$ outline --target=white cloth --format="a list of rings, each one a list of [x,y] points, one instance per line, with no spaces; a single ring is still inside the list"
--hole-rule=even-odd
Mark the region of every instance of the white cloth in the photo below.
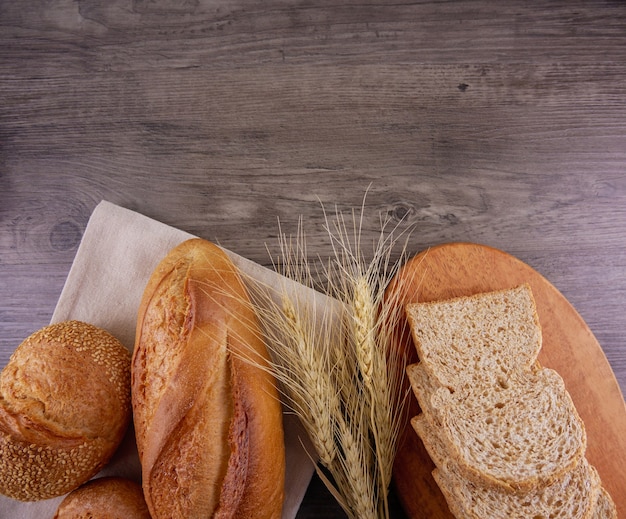
[[[89,221],[52,318],[52,323],[75,318],[106,329],[115,336],[132,351],[134,341],[137,310],[145,286],[152,271],[169,250],[192,235],[103,200],[95,209]],[[298,421],[292,416],[285,413],[286,481],[283,519],[294,519],[315,469],[306,451],[312,452],[307,437]],[[141,472],[134,439],[134,432],[131,427],[122,445],[111,462],[98,476],[119,475],[139,481]],[[0,517],[16,519],[38,519],[53,516],[62,498],[30,503],[23,503],[0,496]],[[227,250],[226,252],[243,273],[270,286],[285,283],[296,292],[311,290],[289,281],[276,273]],[[313,293],[315,299],[321,306],[328,302],[321,294]]]

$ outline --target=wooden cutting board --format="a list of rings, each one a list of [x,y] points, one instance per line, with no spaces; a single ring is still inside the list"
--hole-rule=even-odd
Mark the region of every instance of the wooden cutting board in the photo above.
[[[490,247],[468,243],[450,243],[430,248],[411,259],[398,274],[388,289],[388,294],[399,293],[402,303],[439,300],[517,286],[527,282],[532,288],[542,329],[543,346],[538,359],[542,365],[556,370],[562,377],[585,424],[588,438],[587,458],[598,470],[604,486],[614,499],[620,517],[626,517],[626,406],[618,384],[601,347],[582,318],[561,293],[534,269],[509,254]],[[419,412],[418,404],[412,399],[394,469],[394,488],[410,518],[448,519],[453,517],[431,475],[433,465],[407,419]],[[399,332],[401,346],[411,353],[413,361],[418,361],[410,336],[405,328]]]

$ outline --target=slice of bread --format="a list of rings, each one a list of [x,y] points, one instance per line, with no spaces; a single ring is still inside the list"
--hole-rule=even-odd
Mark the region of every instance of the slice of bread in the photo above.
[[[467,385],[483,384],[490,385],[514,371],[534,369],[541,344],[541,330],[534,300],[530,287],[526,284],[515,288],[442,301],[410,304],[405,309],[419,358],[430,375],[441,385],[455,390]]]
[[[433,471],[433,476],[444,496],[453,514],[457,517],[481,519],[543,518],[566,519],[592,519],[600,491],[600,480],[595,470],[584,457],[572,470],[566,472],[550,485],[543,485],[526,492],[512,492],[504,488],[477,483],[464,477],[457,463],[448,456],[442,441],[435,428],[429,423],[423,413],[412,419],[412,424],[426,447],[437,468]]]
[[[563,519],[593,519],[601,488],[599,478],[594,468],[583,458],[577,467],[552,484],[526,493],[514,493],[475,484],[459,476],[453,463],[445,463],[443,467],[434,471],[433,476],[444,494],[449,496],[447,501],[457,503],[457,508],[461,513],[460,517],[471,519],[517,519],[540,518]]]
[[[423,412],[411,419],[411,425],[421,440],[429,456],[437,468],[441,468],[449,458],[449,453],[446,448],[445,442],[435,431],[439,429],[429,421]]]
[[[467,477],[488,484],[503,486],[515,490],[526,490],[549,484],[576,465],[585,454],[586,446],[586,436],[584,426],[565,387],[562,379],[555,371],[545,368],[533,373],[511,375],[504,383],[489,387],[477,386],[453,393],[446,388],[440,388],[432,395],[430,402],[441,428],[441,435],[452,458],[457,459]]]
[[[431,420],[435,420],[434,411],[430,402],[431,397],[439,387],[443,387],[433,381],[433,377],[429,377],[422,361],[415,364],[411,364],[406,367],[407,376],[414,395],[423,413],[429,416]]]
[[[410,379],[424,414],[438,430],[438,435],[448,456],[456,461],[464,476],[479,484],[504,487],[513,490],[527,490],[551,483],[577,464],[584,455],[586,447],[586,438],[584,426],[564,386],[562,378],[554,371],[544,368],[532,373],[512,373],[506,381],[490,386],[477,385],[453,392],[433,382],[420,364],[409,369]]]
[[[611,497],[605,488],[601,488],[599,492],[594,512],[592,519],[617,519],[618,516],[616,507]]]

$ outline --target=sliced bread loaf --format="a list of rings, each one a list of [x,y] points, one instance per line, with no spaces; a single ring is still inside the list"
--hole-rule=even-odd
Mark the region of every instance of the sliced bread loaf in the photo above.
[[[440,427],[439,433],[451,458],[456,460],[467,478],[481,483],[506,487],[512,490],[528,490],[554,481],[577,464],[584,455],[586,447],[586,438],[584,426],[565,387],[562,379],[555,371],[545,368],[532,373],[515,373],[500,384],[489,387],[479,385],[454,392],[444,387],[438,388],[431,396],[429,401],[433,422]]]
[[[541,330],[531,289],[527,284],[514,288],[443,301],[409,304],[405,310],[419,358],[430,376],[434,377],[438,384],[454,390],[467,385],[490,385],[514,371],[534,369],[541,344]]]
[[[448,502],[456,502],[458,510],[462,511],[460,517],[471,519],[526,519],[530,518],[571,519],[593,519],[601,488],[599,478],[594,468],[584,459],[573,470],[568,472],[552,484],[524,493],[514,493],[475,484],[459,476],[454,463],[446,462],[442,468],[434,471],[433,476],[441,489],[448,497]]]
[[[616,515],[615,507],[609,495],[602,487],[598,474],[585,458],[586,436],[584,427],[561,377],[555,371],[541,367],[537,359],[541,344],[541,330],[532,293],[528,284],[516,288],[438,302],[407,305],[406,311],[420,362],[407,367],[407,375],[422,412],[410,421],[436,466],[433,476],[443,492],[452,513],[459,518],[531,518],[613,519]]]
[[[456,517],[479,519],[549,518],[558,519],[592,519],[600,489],[600,480],[594,468],[583,458],[576,466],[548,485],[542,485],[525,492],[514,492],[502,487],[482,484],[463,477],[463,472],[455,461],[448,456],[441,438],[423,414],[412,419],[412,424],[437,467],[433,473],[434,478],[445,497],[451,510]]]

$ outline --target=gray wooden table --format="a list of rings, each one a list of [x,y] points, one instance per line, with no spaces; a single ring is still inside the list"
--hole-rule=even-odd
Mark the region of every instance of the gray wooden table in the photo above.
[[[48,323],[91,212],[102,198],[211,240],[264,265],[270,264],[265,245],[276,241],[278,217],[286,231],[295,232],[298,217],[304,216],[311,255],[330,256],[321,207],[344,210],[359,206],[368,187],[364,236],[377,235],[379,213],[415,227],[409,246],[414,253],[438,242],[467,241],[487,244],[509,252],[537,269],[567,297],[597,336],[624,392],[626,383],[626,3],[617,1],[583,1],[345,2],[268,0],[196,1],[145,0],[16,2],[1,0],[0,17],[0,366],[24,337]],[[298,517],[341,517],[319,482],[314,481]]]

